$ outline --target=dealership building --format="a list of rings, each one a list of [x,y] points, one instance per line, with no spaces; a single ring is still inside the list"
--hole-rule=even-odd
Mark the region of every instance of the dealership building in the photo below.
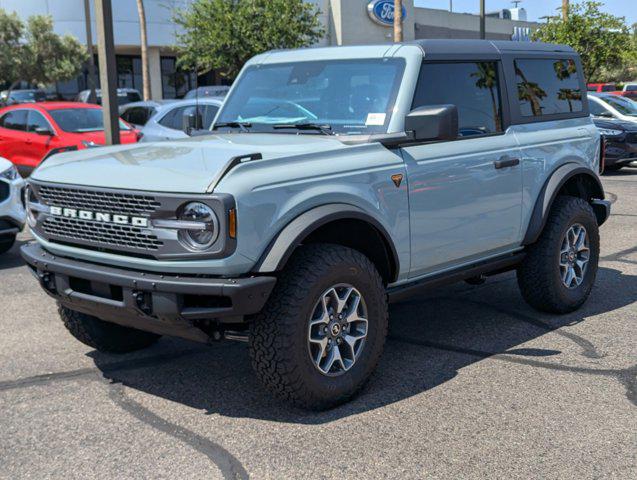
[[[193,0],[144,0],[147,22],[149,62],[153,98],[179,98],[196,85],[221,83],[222,79],[212,71],[197,80],[194,75],[179,71],[176,66],[176,53],[174,47],[178,30],[172,19],[174,9],[186,7]],[[348,45],[392,42],[393,0],[306,0],[320,8],[320,19],[326,33],[318,45]],[[403,0],[404,8],[403,32],[405,41],[424,38],[479,38],[479,16],[417,7],[412,0]],[[139,23],[135,0],[112,0],[118,84],[119,88],[135,88],[141,91],[142,84]],[[10,12],[15,11],[24,20],[33,14],[46,14],[52,16],[55,32],[62,34],[70,34],[87,43],[84,0],[0,0],[0,8]],[[523,8],[490,13],[486,20],[486,37],[490,39],[505,39],[526,40],[531,30],[537,27],[537,23],[527,22]],[[59,82],[53,89],[61,98],[72,98],[80,91],[87,88],[87,70],[77,78],[67,82]],[[93,20],[92,29],[93,42],[96,42],[95,25]],[[90,17],[94,20],[91,0]]]

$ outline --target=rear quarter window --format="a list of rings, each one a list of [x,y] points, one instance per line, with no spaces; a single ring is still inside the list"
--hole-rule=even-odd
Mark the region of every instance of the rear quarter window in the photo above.
[[[549,115],[578,113],[583,111],[583,92],[581,88],[579,75],[575,61],[571,59],[515,59],[514,64],[518,101],[521,115],[525,117],[541,117]]]

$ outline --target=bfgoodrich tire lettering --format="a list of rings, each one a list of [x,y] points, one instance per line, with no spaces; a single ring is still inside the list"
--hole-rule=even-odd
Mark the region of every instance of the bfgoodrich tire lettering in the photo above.
[[[374,370],[382,353],[387,330],[387,303],[385,291],[380,275],[369,259],[357,251],[337,245],[318,244],[301,247],[288,262],[264,310],[253,318],[251,322],[249,347],[253,366],[262,383],[276,395],[301,407],[312,409],[325,409],[346,401],[359,390]],[[336,285],[347,285],[353,287],[364,298],[367,323],[365,343],[351,368],[337,375],[326,375],[317,368],[308,350],[308,328],[317,302],[327,290]]]
[[[590,205],[580,198],[569,196],[560,196],[555,201],[544,229],[538,241],[529,247],[527,254],[517,273],[518,283],[524,298],[531,306],[539,310],[552,313],[566,313],[576,310],[586,301],[594,283],[598,266],[599,252],[599,231],[595,215]],[[583,226],[586,233],[589,252],[587,265],[581,283],[568,288],[563,281],[560,266],[561,252],[567,232],[577,225]]]
[[[68,331],[79,341],[99,351],[114,353],[125,353],[145,348],[156,342],[161,337],[159,335],[103,321],[95,317],[69,309],[59,305],[58,310],[61,318]]]

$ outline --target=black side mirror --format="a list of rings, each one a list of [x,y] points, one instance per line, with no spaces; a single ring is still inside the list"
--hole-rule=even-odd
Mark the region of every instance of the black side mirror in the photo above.
[[[444,105],[432,105],[419,107],[411,111],[405,118],[405,132],[413,132],[413,141],[453,140],[459,137],[458,116],[456,105],[446,104]]]
[[[53,136],[53,132],[47,128],[41,127],[39,127],[34,130],[34,133],[45,136]]]
[[[597,115],[598,117],[609,118],[614,118],[612,113],[608,111],[602,111]]]
[[[194,113],[185,114],[182,119],[182,129],[187,135],[191,135],[192,132],[200,128],[202,124],[202,118],[201,114],[196,113],[192,112]]]

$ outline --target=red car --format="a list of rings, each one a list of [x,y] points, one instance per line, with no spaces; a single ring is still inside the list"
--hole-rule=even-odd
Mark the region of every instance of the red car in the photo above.
[[[45,103],[21,104],[0,109],[0,156],[12,161],[23,175],[27,175],[46,157],[56,153],[104,145],[105,141],[102,112],[102,108],[96,105],[70,102],[43,102]],[[139,132],[120,119],[121,144],[136,143],[140,136]]]
[[[593,92],[612,92],[617,90],[616,85],[617,84],[611,83],[588,83],[587,86],[587,90]]]

